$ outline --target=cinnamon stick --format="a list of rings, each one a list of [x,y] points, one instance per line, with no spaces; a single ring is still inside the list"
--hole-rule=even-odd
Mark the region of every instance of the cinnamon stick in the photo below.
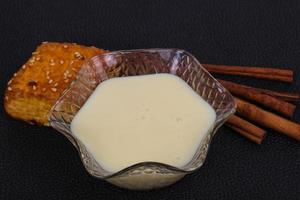
[[[299,101],[300,100],[300,96],[299,93],[282,92],[270,90],[258,88],[255,88],[258,90],[268,95],[275,97],[284,101],[293,102]]]
[[[232,129],[236,132],[250,140],[256,143],[257,144],[261,144],[264,138],[260,138],[255,136],[248,132],[243,129],[241,129],[233,125],[225,123],[227,124],[225,125]]]
[[[233,94],[258,103],[265,106],[266,107],[278,112],[288,117],[292,117],[295,111],[296,106],[292,104],[274,97],[264,93],[261,91],[251,87],[245,85],[239,84],[233,82],[222,80],[218,80],[223,86]]]
[[[260,78],[280,81],[287,82],[291,83],[293,80],[293,71],[291,70],[280,69],[272,68],[259,67],[239,66],[224,65],[206,64],[202,64],[209,72],[222,74],[237,75],[251,77],[256,78]]]
[[[245,120],[235,115],[233,115],[225,122],[230,125],[231,125],[243,130],[256,137],[261,138],[265,138],[266,132],[266,131]]]
[[[284,134],[297,140],[300,141],[300,125],[296,123],[279,116],[270,112],[264,110],[252,104],[238,98],[235,98],[237,105],[237,113],[244,117],[261,125],[272,129]]]

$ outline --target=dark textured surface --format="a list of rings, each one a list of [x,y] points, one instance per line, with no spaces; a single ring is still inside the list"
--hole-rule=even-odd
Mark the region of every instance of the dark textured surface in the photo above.
[[[250,85],[292,91],[300,90],[300,18],[300,1],[276,1],[272,0],[258,1],[219,1],[215,0],[187,1],[141,1],[134,3],[130,1],[45,1],[1,1],[0,8],[0,91],[1,97],[8,79],[30,55],[37,45],[43,41],[65,41],[97,46],[111,50],[158,47],[174,47],[184,49],[194,54],[200,61],[235,65],[242,64],[247,65],[278,66],[293,68],[296,72],[294,85],[267,81],[260,81],[247,78],[239,78],[225,77]],[[294,140],[270,131],[262,146],[255,145],[224,127],[218,133],[213,141],[206,161],[203,167],[194,174],[188,176],[173,186],[158,190],[145,192],[127,191],[91,177],[86,173],[72,145],[61,135],[49,128],[33,126],[8,118],[0,108],[0,199],[135,199],[300,199],[300,144]],[[300,122],[300,113],[298,108],[294,119]]]

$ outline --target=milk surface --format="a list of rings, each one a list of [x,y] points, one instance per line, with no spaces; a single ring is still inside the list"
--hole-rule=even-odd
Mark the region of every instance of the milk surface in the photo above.
[[[83,143],[101,166],[106,170],[112,172],[116,172],[137,163],[148,161],[160,162],[177,167],[181,167],[187,164],[191,160],[197,149],[201,141],[214,124],[216,117],[214,109],[196,93],[181,79],[175,75],[167,74],[156,74],[154,75],[149,75],[115,78],[102,82],[95,90],[74,118],[71,124],[72,133]]]

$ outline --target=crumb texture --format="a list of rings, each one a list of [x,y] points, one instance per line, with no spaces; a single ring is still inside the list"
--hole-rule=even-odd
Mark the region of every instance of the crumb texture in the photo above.
[[[31,123],[45,125],[49,124],[47,117],[49,111],[57,99],[72,81],[76,78],[76,74],[81,66],[88,58],[104,53],[104,50],[93,47],[88,47],[71,43],[65,43],[43,42],[32,54],[31,58],[16,72],[8,83],[4,99],[4,106],[7,113],[14,118],[22,120]]]

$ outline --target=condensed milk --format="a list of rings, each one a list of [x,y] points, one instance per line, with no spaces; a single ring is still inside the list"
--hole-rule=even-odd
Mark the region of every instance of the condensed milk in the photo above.
[[[144,162],[159,162],[177,167],[181,167],[187,164],[193,157],[201,141],[214,125],[216,114],[213,108],[185,82],[180,78],[174,75],[168,74],[156,74],[149,75],[113,78],[105,81],[100,84],[75,116],[71,124],[71,128],[73,135],[82,142],[100,165],[106,170],[112,172],[116,172],[137,163]]]

